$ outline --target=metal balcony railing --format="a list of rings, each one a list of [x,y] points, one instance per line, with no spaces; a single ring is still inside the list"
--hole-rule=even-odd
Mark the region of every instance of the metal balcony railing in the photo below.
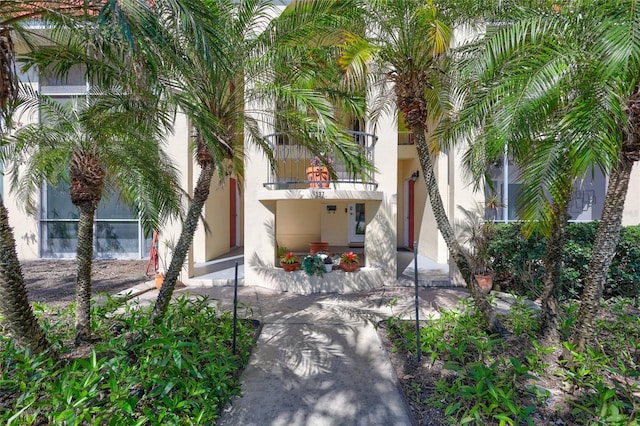
[[[348,173],[344,164],[334,151],[327,153],[326,157],[331,159],[334,170],[337,178],[324,181],[317,169],[310,169],[315,156],[304,146],[297,143],[295,137],[281,133],[274,133],[265,137],[271,148],[275,159],[275,170],[268,168],[268,180],[263,184],[265,188],[274,189],[300,189],[312,187],[321,188],[334,187],[334,184],[361,184],[365,190],[375,190],[377,186],[372,173],[358,174],[354,175]],[[361,148],[368,161],[375,166],[374,155],[374,146],[377,140],[376,136],[368,133],[353,131],[347,131],[353,138],[354,142]]]
[[[398,145],[414,145],[415,141],[413,133],[409,131],[399,131],[398,134]]]

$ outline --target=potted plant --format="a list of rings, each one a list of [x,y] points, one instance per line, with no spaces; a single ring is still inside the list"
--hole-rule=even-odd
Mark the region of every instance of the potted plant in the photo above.
[[[280,258],[280,266],[287,272],[292,272],[299,268],[301,264],[297,256],[292,252],[288,252]]]
[[[480,207],[475,211],[465,209],[459,206],[459,209],[463,212],[465,219],[460,225],[460,229],[458,237],[464,249],[464,253],[468,259],[479,287],[487,293],[491,291],[493,284],[493,280],[494,274],[492,268],[493,260],[489,254],[489,244],[491,239],[495,233],[495,227],[493,222],[484,220],[483,215],[483,211]]]
[[[330,255],[327,253],[318,253],[318,255],[322,260],[324,268],[324,272],[327,273],[332,271],[334,262]]]
[[[348,272],[352,272],[356,271],[359,267],[359,262],[358,255],[352,252],[346,252],[341,255],[340,260],[339,266],[343,271]]]
[[[309,183],[309,188],[329,188],[330,185],[329,180],[329,172],[328,168],[317,155],[311,162],[309,167],[307,167],[306,172]],[[327,158],[326,163],[331,166],[333,162],[331,158]]]
[[[309,275],[317,275],[322,276],[325,270],[323,260],[317,253],[312,255],[307,255],[303,260],[301,265],[301,269],[305,271]]]
[[[329,243],[320,241],[314,241],[309,243],[309,253],[312,254],[320,253],[324,253],[328,252],[329,247]]]

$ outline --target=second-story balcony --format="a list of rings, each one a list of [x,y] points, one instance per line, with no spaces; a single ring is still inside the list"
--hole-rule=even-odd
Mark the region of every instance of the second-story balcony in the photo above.
[[[319,165],[313,163],[315,156],[304,145],[298,144],[293,136],[280,133],[276,133],[265,136],[273,152],[275,168],[268,171],[268,180],[263,184],[265,188],[275,190],[285,190],[311,188],[326,189],[332,188],[337,189],[348,186],[353,187],[354,185],[364,190],[377,190],[377,185],[373,172],[366,172],[355,174],[349,173],[340,157],[336,155],[335,151],[325,153],[325,157],[331,159],[335,174],[335,178],[328,175],[326,169]],[[347,131],[354,141],[360,148],[368,161],[375,166],[374,147],[377,140],[376,136],[368,133],[353,131]]]

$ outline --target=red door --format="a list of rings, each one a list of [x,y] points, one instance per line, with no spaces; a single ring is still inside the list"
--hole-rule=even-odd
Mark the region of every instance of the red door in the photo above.
[[[237,234],[237,210],[236,206],[237,202],[237,184],[236,179],[230,177],[229,184],[230,192],[229,196],[230,210],[229,214],[230,224],[230,244],[229,242],[230,247],[235,247],[237,244],[236,236]]]
[[[408,245],[410,249],[414,249],[414,214],[415,208],[414,193],[414,189],[415,183],[411,178],[408,182],[408,210],[407,214],[408,236]]]

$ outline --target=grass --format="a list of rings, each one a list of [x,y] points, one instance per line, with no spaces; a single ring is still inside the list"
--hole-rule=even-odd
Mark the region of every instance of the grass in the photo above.
[[[163,322],[154,328],[149,322],[149,309],[129,304],[122,308],[117,301],[111,299],[94,310],[94,329],[98,342],[84,350],[66,351],[57,363],[45,356],[39,356],[17,349],[9,338],[0,339],[0,421],[9,425],[57,424],[72,425],[81,424],[134,425],[157,424],[179,425],[198,424],[213,424],[231,396],[239,394],[238,376],[248,359],[256,331],[255,325],[247,320],[238,322],[237,353],[232,352],[233,324],[231,316],[210,306],[206,298],[189,299],[183,298],[173,301]],[[49,336],[59,348],[66,348],[73,338],[73,307],[64,311],[48,311],[46,305],[37,305],[37,311]]]
[[[550,356],[554,348],[543,348],[535,339],[537,331],[537,315],[519,300],[504,320],[515,334],[508,341],[487,334],[482,327],[482,322],[476,311],[469,306],[459,311],[447,311],[438,319],[432,319],[420,329],[421,349],[426,362],[414,366],[403,385],[416,414],[428,411],[433,415],[435,409],[443,424],[514,425],[528,425],[549,424],[637,426],[640,421],[640,318],[637,301],[626,299],[609,300],[602,309],[594,344],[583,354],[573,353],[572,364]],[[393,349],[407,359],[415,356],[415,323],[391,318],[387,325]],[[566,304],[563,316],[563,332],[566,337],[577,311],[574,304]],[[567,344],[564,349],[572,351]]]

